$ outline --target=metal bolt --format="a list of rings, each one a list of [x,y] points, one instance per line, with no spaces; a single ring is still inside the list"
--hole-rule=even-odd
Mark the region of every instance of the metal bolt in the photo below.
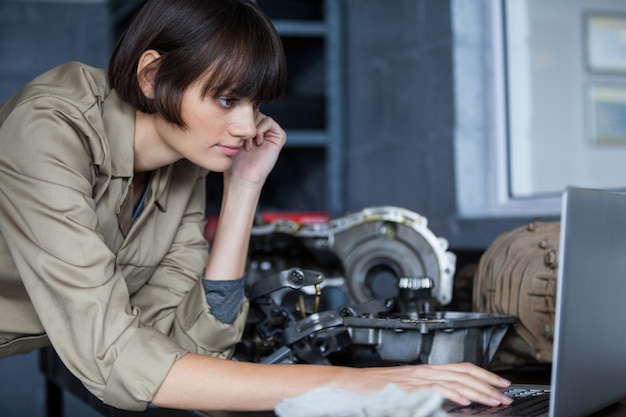
[[[297,283],[301,283],[304,281],[304,277],[303,273],[299,270],[295,270],[290,273],[290,278],[293,282]]]
[[[392,239],[395,235],[395,228],[387,223],[382,223],[384,224],[381,224],[378,230],[379,235],[380,235],[388,239]]]
[[[351,309],[347,307],[343,307],[340,311],[340,315],[343,317],[350,317],[354,315],[354,313]]]
[[[544,257],[544,262],[546,266],[553,268],[557,267],[558,263],[558,256],[557,251],[553,250],[552,250],[548,252],[547,252]]]
[[[544,324],[543,335],[550,340],[553,340],[554,333],[553,332],[553,326],[548,324],[546,324],[545,326]]]

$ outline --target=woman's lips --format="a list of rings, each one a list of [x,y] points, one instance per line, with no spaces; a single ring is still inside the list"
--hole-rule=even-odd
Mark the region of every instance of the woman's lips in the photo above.
[[[234,156],[238,154],[241,148],[241,146],[230,146],[218,145],[217,147],[225,154],[229,156]]]

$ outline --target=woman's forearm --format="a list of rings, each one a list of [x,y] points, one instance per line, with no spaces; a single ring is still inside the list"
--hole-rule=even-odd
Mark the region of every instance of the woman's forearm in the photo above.
[[[449,400],[465,405],[471,402],[478,402],[493,406],[510,403],[511,399],[503,395],[500,390],[509,385],[509,381],[470,363],[435,365],[423,365],[368,368],[356,368],[320,365],[266,364],[233,361],[188,353],[174,364],[153,400],[156,406],[181,409],[237,411],[257,411],[273,409],[281,399],[298,396],[318,387],[333,387],[363,393],[381,392],[387,384],[393,383],[407,391],[433,389]]]
[[[261,410],[271,410],[283,398],[296,396],[316,387],[323,386],[332,386],[338,381],[342,380],[342,373],[356,371],[356,369],[317,365],[273,365],[234,361],[198,355],[189,353],[175,362],[170,372],[153,400],[153,404],[160,407],[180,409],[242,411]]]
[[[205,278],[218,280],[235,279],[242,277],[245,272],[247,255],[250,238],[250,234],[260,193],[260,186],[252,183],[239,182],[232,184],[225,182],[225,188],[214,241],[211,249],[211,253],[205,271]]]

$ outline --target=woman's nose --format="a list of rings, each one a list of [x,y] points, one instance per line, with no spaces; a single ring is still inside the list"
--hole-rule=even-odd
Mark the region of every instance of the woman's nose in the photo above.
[[[250,105],[251,106],[242,106],[240,111],[235,116],[235,120],[231,129],[233,136],[241,137],[246,139],[255,137],[257,133],[256,120],[256,112],[254,106]]]

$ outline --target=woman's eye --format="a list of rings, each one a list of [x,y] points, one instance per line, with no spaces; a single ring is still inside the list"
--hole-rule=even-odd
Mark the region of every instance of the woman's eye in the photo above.
[[[230,98],[226,97],[220,97],[218,100],[220,104],[221,105],[226,108],[231,108],[235,101],[235,99]]]

